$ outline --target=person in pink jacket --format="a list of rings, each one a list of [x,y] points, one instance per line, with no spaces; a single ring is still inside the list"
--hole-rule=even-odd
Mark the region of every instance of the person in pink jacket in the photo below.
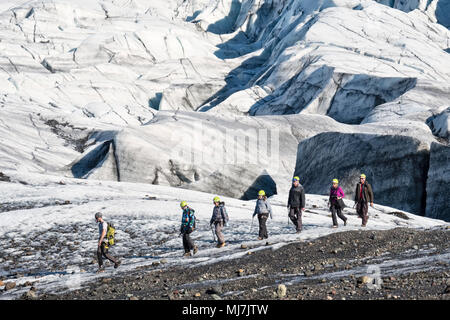
[[[343,215],[342,211],[344,208],[342,207],[343,201],[342,199],[346,196],[343,190],[338,184],[339,183],[338,179],[333,179],[331,188],[330,189],[329,200],[328,204],[330,208],[332,215],[333,224],[333,228],[337,228],[338,224],[336,215],[336,213],[338,217],[344,221],[344,226],[346,226],[347,218]]]

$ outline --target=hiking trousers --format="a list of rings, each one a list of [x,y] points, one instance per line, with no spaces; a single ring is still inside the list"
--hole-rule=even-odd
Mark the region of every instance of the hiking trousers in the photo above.
[[[217,237],[218,244],[223,244],[225,241],[224,236],[222,232],[223,226],[223,221],[216,221],[218,222],[214,222],[215,226],[215,233]]]
[[[266,224],[268,217],[268,213],[264,213],[262,214],[258,214],[259,228],[259,237],[265,239],[263,238],[268,238],[268,234]]]
[[[368,214],[368,203],[364,201],[359,201],[356,206],[356,210],[358,215],[362,220],[362,225],[365,226],[366,226],[369,217]]]
[[[336,226],[338,225],[336,214],[337,214],[338,217],[345,222],[346,222],[347,219],[342,212],[342,209],[339,207],[338,209],[335,205],[331,205],[330,209],[332,214],[333,225]]]
[[[98,247],[97,251],[97,255],[99,267],[102,267],[103,263],[103,258],[105,258],[109,260],[115,264],[117,263],[117,259],[108,253],[108,249],[105,247],[107,243],[103,242],[100,247]]]
[[[184,232],[183,235],[183,245],[185,253],[189,253],[194,247],[194,243],[190,236],[190,232]]]
[[[296,207],[291,207],[289,213],[289,217],[291,221],[292,221],[296,228],[297,233],[298,232],[302,230],[302,212],[300,208]]]

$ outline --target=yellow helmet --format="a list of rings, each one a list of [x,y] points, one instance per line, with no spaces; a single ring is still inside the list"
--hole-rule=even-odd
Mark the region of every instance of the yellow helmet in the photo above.
[[[266,195],[264,190],[260,190],[258,193],[258,195],[264,196],[265,195]]]
[[[299,181],[300,180],[298,176],[295,176],[293,179],[293,183],[295,181]]]
[[[180,207],[183,208],[186,206],[187,206],[187,202],[185,201],[183,201],[180,203]]]
[[[218,203],[220,202],[220,199],[217,195],[215,198],[214,196],[213,202]]]
[[[335,183],[339,183],[338,179],[333,179],[332,182]]]
[[[365,180],[366,176],[365,174],[361,174],[360,177],[360,178],[364,178]]]

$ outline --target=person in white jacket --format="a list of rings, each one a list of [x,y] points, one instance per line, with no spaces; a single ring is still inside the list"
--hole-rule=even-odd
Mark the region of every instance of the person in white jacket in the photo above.
[[[267,239],[268,237],[267,227],[266,226],[266,222],[269,216],[272,220],[272,209],[264,190],[260,190],[258,194],[258,197],[253,215],[253,218],[256,214],[258,216],[259,224],[259,235],[258,240]]]

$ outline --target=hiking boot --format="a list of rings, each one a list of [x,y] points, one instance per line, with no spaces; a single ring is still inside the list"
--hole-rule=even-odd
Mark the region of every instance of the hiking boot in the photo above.
[[[193,254],[196,254],[198,252],[198,248],[199,247],[195,246],[194,245]]]
[[[185,252],[183,256],[186,257],[191,256],[191,252],[186,252],[186,254]]]
[[[100,266],[96,273],[103,273],[105,270],[104,266]]]
[[[347,224],[347,220],[344,221],[344,226],[348,225]]]
[[[332,228],[338,228],[338,225],[333,225]]]
[[[221,248],[225,246],[225,242],[223,243],[219,244],[221,243],[217,244],[217,248]]]
[[[364,224],[362,224],[361,227],[366,227],[366,225]]]
[[[259,240],[263,240],[263,238],[261,237],[256,238]]]
[[[118,261],[114,264],[114,268],[116,269],[120,266],[121,262],[122,261]]]

